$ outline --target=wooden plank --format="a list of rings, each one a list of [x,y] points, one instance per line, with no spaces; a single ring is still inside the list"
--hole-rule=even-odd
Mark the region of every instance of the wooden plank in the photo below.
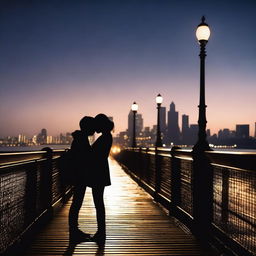
[[[202,247],[191,234],[186,233],[178,227],[173,219],[167,216],[163,209],[153,202],[152,198],[131,179],[123,171],[116,161],[110,159],[112,181],[112,185],[106,188],[105,193],[105,199],[107,222],[107,238],[105,247],[98,247],[96,243],[92,242],[83,242],[73,247],[69,246],[68,221],[68,214],[71,201],[69,201],[51,222],[37,235],[24,255],[28,256],[41,255],[116,255],[120,256],[129,255],[138,255],[142,256],[155,255],[203,255],[203,256],[216,254]],[[95,211],[91,195],[91,189],[87,189],[86,196],[80,214],[79,224],[82,231],[94,234],[96,231],[96,222]]]

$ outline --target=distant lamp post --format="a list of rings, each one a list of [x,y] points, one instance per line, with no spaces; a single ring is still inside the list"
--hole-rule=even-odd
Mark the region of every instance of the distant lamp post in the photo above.
[[[207,43],[210,36],[210,31],[209,27],[205,22],[205,18],[203,15],[201,22],[198,26],[196,32],[196,36],[198,41],[200,45],[200,55],[199,53],[200,59],[200,96],[199,109],[199,113],[198,126],[199,124],[198,140],[193,149],[203,151],[208,150],[210,149],[209,145],[207,141],[206,126],[207,121],[206,118],[206,114],[205,95],[205,61],[206,53],[205,48]]]
[[[162,147],[161,131],[160,122],[160,111],[161,105],[163,101],[163,98],[159,93],[156,98],[157,108],[157,135],[156,142],[155,146],[158,147]]]
[[[134,149],[137,145],[136,144],[136,114],[138,110],[138,104],[136,102],[132,102],[134,103],[132,104],[131,109],[133,113],[133,135],[132,142],[132,146]]]

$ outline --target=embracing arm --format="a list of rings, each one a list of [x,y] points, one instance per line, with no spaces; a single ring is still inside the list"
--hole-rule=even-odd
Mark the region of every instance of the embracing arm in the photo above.
[[[106,134],[108,135],[103,135],[100,137],[98,139],[92,146],[92,150],[94,155],[97,159],[107,159],[109,155],[110,150],[112,145],[112,135],[110,134]]]

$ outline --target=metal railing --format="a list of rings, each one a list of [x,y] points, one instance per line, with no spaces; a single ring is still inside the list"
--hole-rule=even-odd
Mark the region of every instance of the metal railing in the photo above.
[[[118,154],[114,156],[125,168],[133,178],[153,196],[155,200],[159,202],[169,210],[171,215],[173,215],[191,229],[193,233],[214,243],[224,252],[225,251],[240,255],[256,255],[256,153],[220,152],[211,151],[195,155],[192,151],[173,148],[172,150],[160,148],[140,148],[123,150]]]
[[[0,254],[6,252],[11,248],[27,233],[33,229],[34,224],[47,215],[51,215],[54,208],[67,195],[70,190],[69,186],[64,184],[59,166],[60,157],[66,150],[53,150],[46,148],[41,151],[8,153],[0,153],[0,239]]]

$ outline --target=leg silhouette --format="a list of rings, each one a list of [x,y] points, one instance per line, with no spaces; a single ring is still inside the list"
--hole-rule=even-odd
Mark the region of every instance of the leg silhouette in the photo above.
[[[104,191],[104,186],[100,187],[93,187],[92,190],[93,197],[94,203],[96,210],[97,221],[98,229],[95,235],[94,236],[94,240],[105,240],[106,234],[105,212],[104,199],[103,200]]]
[[[74,191],[73,198],[69,213],[69,227],[71,231],[78,229],[78,221],[79,211],[81,207],[83,202],[84,196],[86,190],[86,186],[82,185],[77,185],[74,187]]]
[[[86,186],[82,185],[76,185],[74,189],[73,199],[72,202],[69,213],[69,229],[70,241],[71,243],[85,241],[89,241],[91,237],[90,238],[90,234],[85,233],[80,230],[79,231],[78,224],[79,211],[81,207],[83,202],[84,196],[86,190]]]

